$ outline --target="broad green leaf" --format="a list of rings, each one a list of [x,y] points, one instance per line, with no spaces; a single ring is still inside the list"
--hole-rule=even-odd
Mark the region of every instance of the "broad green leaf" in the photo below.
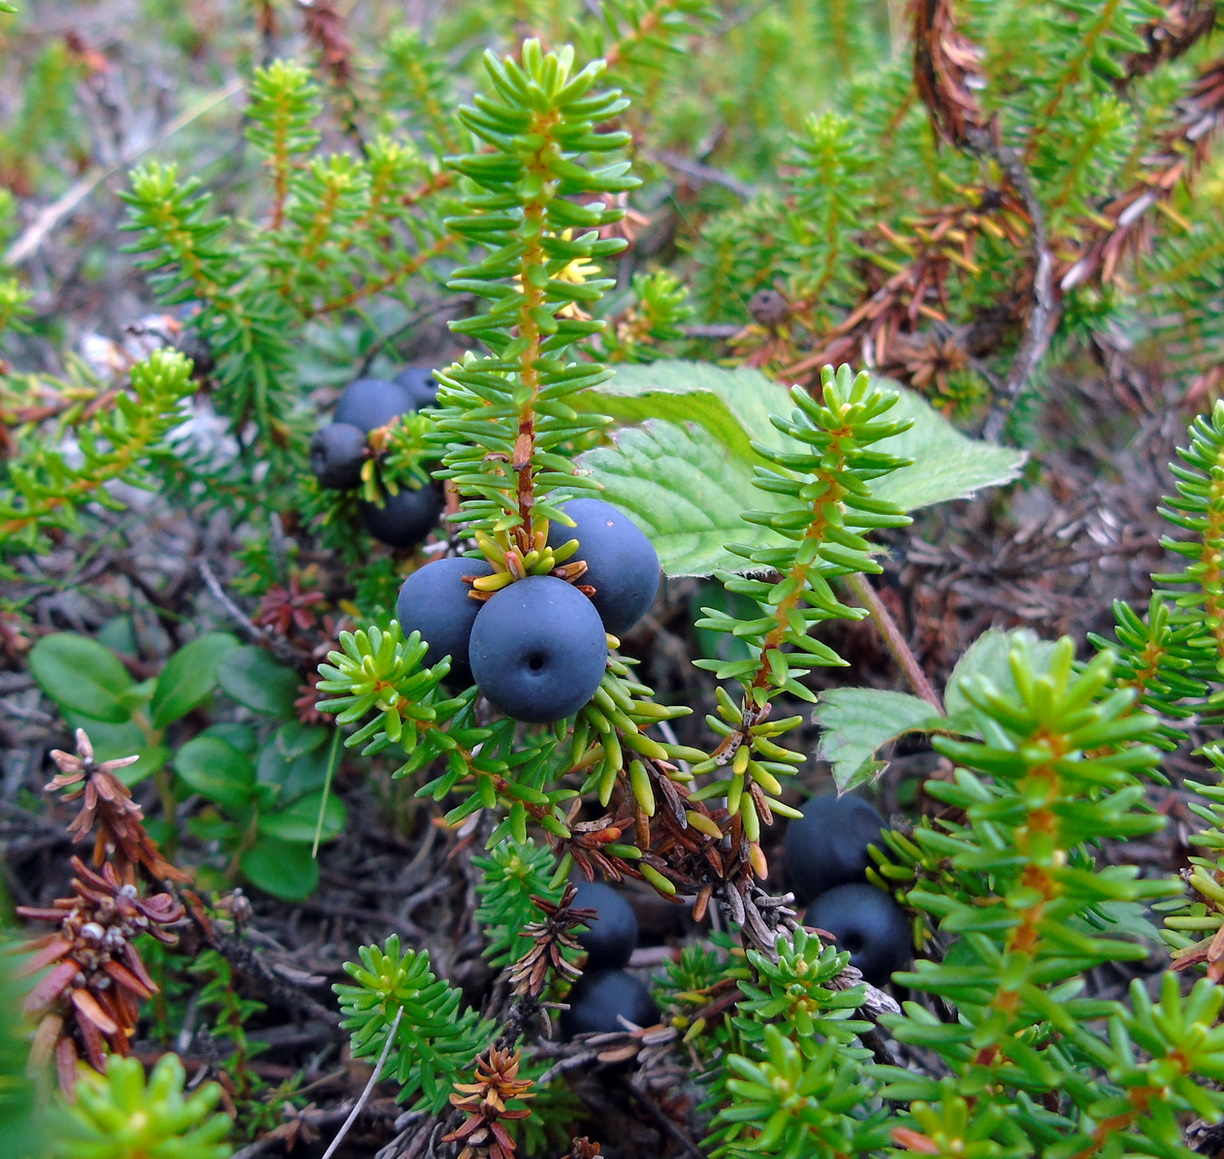
[[[885,768],[887,763],[876,758],[877,751],[886,743],[912,731],[930,731],[942,728],[944,721],[927,701],[909,694],[865,688],[839,688],[822,693],[813,715],[815,721],[823,730],[818,755],[832,764],[834,778],[839,790],[843,792],[873,777]]]
[[[871,483],[872,494],[910,511],[942,502],[968,497],[984,487],[1001,485],[1016,479],[1026,459],[1025,452],[972,439],[962,434],[919,395],[890,382],[881,383],[898,394],[899,400],[888,413],[888,418],[909,417],[914,424],[906,431],[880,442],[877,448],[890,454],[914,460],[911,465],[900,468]]]
[[[646,365],[620,365],[612,379],[580,396],[587,407],[625,424],[639,424],[648,419],[660,419],[674,424],[695,423],[705,428],[707,445],[711,439],[727,454],[750,463],[762,462],[750,445],[752,438],[776,447],[791,449],[799,444],[773,427],[769,420],[771,414],[789,414],[793,407],[786,387],[753,368],[726,369],[708,363],[664,360]]]
[[[255,783],[255,767],[249,758],[225,742],[213,736],[199,736],[187,742],[179,748],[174,760],[175,769],[192,790],[230,813],[238,812],[250,803]]]
[[[589,451],[579,461],[604,487],[604,498],[628,511],[655,543],[664,571],[670,575],[706,575],[720,569],[743,570],[743,559],[725,550],[728,542],[777,546],[785,542],[768,530],[742,523],[741,510],[784,510],[788,501],[754,488],[752,467],[768,465],[751,447],[751,441],[788,451],[800,445],[769,423],[770,413],[789,415],[793,408],[784,388],[760,372],[743,368],[734,371],[700,363],[664,361],[647,365],[619,368],[614,378],[590,393],[589,406],[621,421],[639,423],[614,435],[614,445]],[[958,432],[922,398],[890,382],[878,382],[899,395],[892,414],[912,419],[912,429],[878,444],[879,449],[916,461],[872,483],[873,492],[908,510],[973,494],[977,489],[1014,479],[1024,460],[1023,453],[971,440]]]
[[[654,544],[664,573],[671,576],[708,575],[720,569],[743,569],[745,559],[728,551],[727,543],[772,543],[778,539],[767,529],[744,522],[739,515],[745,509],[779,509],[779,497],[755,490],[750,462],[727,455],[724,449],[711,441],[705,428],[654,421],[637,428],[629,428],[617,434],[615,447],[600,447],[581,456],[581,465],[592,472],[605,489],[601,497],[630,514]]]
[[[124,695],[135,685],[133,679],[119,659],[108,649],[91,638],[71,633],[56,633],[39,639],[30,653],[29,661],[31,673],[46,695],[62,707],[94,720],[117,724],[128,721],[133,713]]]
[[[297,671],[280,663],[265,650],[252,646],[240,646],[229,651],[218,671],[218,683],[225,693],[244,706],[264,715],[291,717],[301,680]]]
[[[342,832],[346,821],[346,810],[342,802],[334,794],[328,796],[326,806],[322,805],[323,794],[321,790],[298,798],[284,809],[275,813],[261,815],[258,826],[260,833],[290,843],[312,843],[319,828],[319,817],[322,808],[321,842],[332,840]]]
[[[167,662],[157,681],[150,706],[154,728],[162,729],[203,702],[217,685],[219,666],[229,652],[237,646],[237,639],[226,633],[208,633],[193,640],[174,653]]]
[[[945,707],[950,717],[971,717],[972,708],[962,691],[966,682],[980,676],[987,677],[1004,696],[1013,698],[1019,694],[1010,669],[1009,656],[1014,645],[1022,638],[1028,642],[1028,652],[1035,676],[1047,672],[1056,644],[1052,641],[1039,640],[1033,632],[1023,628],[1008,632],[997,629],[990,629],[982,635],[968,648],[955,667],[948,680],[945,692]]]
[[[308,845],[288,843],[272,837],[261,837],[257,843],[241,855],[240,867],[249,883],[285,901],[300,901],[307,897],[319,883],[319,866],[312,857]]]

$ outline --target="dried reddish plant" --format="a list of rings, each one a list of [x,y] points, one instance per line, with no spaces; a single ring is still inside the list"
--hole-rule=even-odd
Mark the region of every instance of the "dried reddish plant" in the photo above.
[[[304,632],[310,631],[317,623],[316,606],[324,602],[325,596],[321,591],[303,589],[301,574],[294,574],[290,579],[288,588],[277,585],[270,588],[264,596],[259,610],[253,621],[256,625],[270,627],[279,635],[287,636],[295,629]]]
[[[107,1053],[126,1055],[138,1019],[140,1003],[158,991],[134,944],[134,939],[145,932],[166,945],[178,940],[168,927],[182,920],[186,911],[169,892],[141,897],[135,884],[123,881],[112,863],[105,864],[99,874],[73,856],[73,897],[57,899],[51,907],[18,907],[18,915],[34,920],[60,923],[58,931],[27,943],[35,953],[22,969],[29,973],[52,967],[30,992],[25,1003],[25,1013],[40,1017],[33,1053],[37,1061],[53,1056],[61,1088],[70,1093],[74,1087],[77,1058],[82,1057],[97,1070],[104,1070]]]
[[[568,884],[559,903],[555,904],[537,895],[531,895],[531,900],[544,915],[544,920],[527,925],[522,932],[533,938],[533,944],[515,966],[510,978],[516,996],[538,998],[542,995],[551,973],[556,972],[574,981],[582,972],[564,957],[563,950],[581,951],[575,930],[579,925],[588,924],[597,917],[596,911],[584,908],[570,909],[576,893],[576,886]]]
[[[476,1082],[458,1084],[450,1099],[452,1105],[468,1115],[461,1126],[443,1137],[443,1141],[464,1143],[458,1159],[514,1159],[516,1145],[502,1124],[506,1121],[523,1119],[530,1115],[530,1108],[508,1109],[510,1099],[526,1100],[534,1097],[532,1079],[518,1079],[521,1052],[491,1048],[476,1061]]]
[[[914,77],[916,88],[929,111],[932,123],[941,138],[956,146],[980,148],[997,133],[994,123],[985,118],[976,95],[985,83],[979,67],[983,52],[957,30],[951,0],[911,0],[914,34]]]
[[[189,876],[166,860],[143,826],[143,810],[131,799],[131,791],[114,773],[135,762],[136,756],[96,764],[91,742],[82,728],[76,731],[77,754],[54,750],[50,754],[60,772],[45,788],[50,791],[77,785],[82,786],[63,796],[65,800],[83,799],[81,811],[67,828],[75,843],[84,840],[96,828],[93,855],[94,865],[111,862],[124,882],[135,882],[137,867],[143,867],[153,881],[188,881]]]
[[[167,891],[142,897],[137,874],[142,868],[151,880],[185,882],[189,876],[167,861],[144,828],[142,811],[115,772],[138,759],[131,757],[97,764],[87,733],[76,730],[77,754],[52,751],[59,773],[47,786],[48,790],[73,787],[66,799],[83,798],[81,810],[67,828],[74,841],[84,841],[96,828],[93,855],[100,872],[90,868],[78,857],[73,857],[73,896],[58,899],[49,907],[18,907],[20,917],[58,923],[58,931],[30,941],[25,948],[34,954],[23,968],[28,974],[51,967],[26,998],[25,1012],[40,1019],[33,1049],[34,1060],[54,1059],[60,1086],[71,1095],[75,1081],[77,1060],[83,1057],[94,1069],[103,1070],[108,1052],[126,1055],[139,1018],[139,1003],[158,992],[133,942],[145,932],[166,945],[178,940],[170,928],[185,917],[184,906]]]

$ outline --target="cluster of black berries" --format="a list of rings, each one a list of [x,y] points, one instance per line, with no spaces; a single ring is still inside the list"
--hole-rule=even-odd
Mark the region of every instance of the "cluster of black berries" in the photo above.
[[[850,963],[859,969],[867,982],[879,986],[889,981],[893,972],[903,968],[909,961],[911,945],[909,924],[904,913],[889,895],[866,882],[866,871],[870,863],[868,845],[879,844],[886,821],[868,802],[858,797],[825,795],[812,798],[802,808],[803,818],[788,825],[785,844],[785,859],[791,887],[800,902],[809,903],[804,923],[831,933],[840,949],[850,952]]]
[[[595,910],[596,916],[578,939],[587,955],[583,974],[568,997],[569,1008],[561,1016],[562,1035],[568,1039],[583,1033],[602,1033],[624,1030],[618,1015],[638,1026],[651,1026],[660,1019],[660,1011],[641,980],[624,969],[636,947],[638,929],[635,915],[626,898],[606,884],[579,882],[571,908]]]
[[[574,714],[592,698],[604,675],[607,658],[606,633],[620,634],[634,625],[652,604],[659,580],[658,556],[644,533],[623,513],[599,499],[574,499],[560,509],[577,524],[571,529],[553,521],[547,543],[555,549],[575,538],[580,545],[573,559],[585,561],[588,569],[579,582],[595,589],[590,597],[573,585],[553,575],[533,575],[509,584],[482,602],[473,598],[469,580],[492,574],[493,568],[482,559],[452,558],[430,562],[409,576],[398,595],[397,616],[405,635],[417,629],[430,647],[423,661],[428,667],[447,655],[453,660],[448,682],[462,688],[474,682],[497,711],[520,721],[549,724]]]
[[[348,491],[361,485],[362,465],[370,455],[368,433],[383,427],[402,415],[436,405],[437,384],[428,368],[407,367],[392,380],[362,377],[345,388],[336,405],[331,423],[317,431],[310,445],[310,465],[321,487]],[[372,536],[394,547],[410,547],[422,541],[436,523],[442,509],[442,498],[436,487],[430,485],[420,488],[400,488],[394,496],[384,491],[381,505],[362,499],[358,505],[363,524]]]

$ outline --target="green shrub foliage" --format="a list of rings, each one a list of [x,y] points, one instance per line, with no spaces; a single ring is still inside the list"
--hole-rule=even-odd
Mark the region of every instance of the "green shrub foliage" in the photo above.
[[[1223,1119],[1224,789],[1190,781],[1202,829],[1186,880],[1143,875],[1113,848],[1162,828],[1147,795],[1180,745],[1219,773],[1224,626],[1224,402],[1194,421],[1162,510],[1176,567],[1157,573],[1146,610],[1117,602],[1115,637],[1078,662],[1076,642],[992,630],[972,645],[938,695],[908,652],[871,587],[883,547],[917,509],[1016,479],[1037,406],[1068,368],[1162,347],[1171,381],[1202,394],[1220,383],[1221,161],[1211,145],[1224,114],[1214,6],[1107,0],[769,4],[749,10],[691,0],[499,1],[448,7],[433,29],[392,28],[357,74],[342,36],[322,56],[268,60],[250,72],[243,115],[244,189],[223,195],[170,150],[137,165],[123,194],[130,253],[181,336],[111,376],[66,353],[57,375],[15,369],[24,341],[43,324],[19,263],[0,269],[0,574],[17,592],[29,559],[94,534],[144,486],[200,523],[223,511],[247,535],[233,591],[261,602],[252,622],[207,567],[201,579],[250,638],[178,625],[163,662],[136,680],[108,640],[34,629],[22,594],[0,596],[0,640],[16,654],[30,629],[29,672],[69,726],[94,733],[99,761],[137,753],[127,783],[152,777],[168,850],[201,849],[200,888],[243,882],[291,904],[319,882],[318,853],[349,821],[333,787],[338,763],[391,775],[476,845],[472,914],[497,977],[479,1014],[423,947],[365,945],[335,991],[353,1052],[397,1084],[419,1155],[462,1140],[469,1155],[585,1145],[567,1075],[596,1058],[541,1034],[581,958],[565,899],[571,874],[632,880],[719,916],[720,933],[685,947],[653,979],[664,1025],[617,1041],[602,1062],[682,1060],[668,1112],[713,1159],[919,1153],[959,1159],[1190,1157],[1189,1121]],[[681,744],[669,725],[697,705],[658,699],[613,635],[599,688],[574,715],[536,728],[499,713],[392,617],[398,583],[437,550],[486,562],[472,595],[486,600],[531,576],[584,584],[580,548],[548,538],[568,499],[598,493],[630,514],[652,540],[667,577],[703,579],[697,629],[712,695],[700,743]],[[890,740],[923,732],[952,769],[924,786],[940,813],[885,835],[868,878],[900,903],[915,933],[913,968],[897,975],[898,1005],[773,893],[763,833],[796,810],[797,731],[812,711],[839,788],[871,781]],[[184,1095],[181,1063],[166,1054],[146,1083],[130,1058],[86,1078],[52,1145],[67,1159],[225,1159],[215,1086]],[[438,401],[371,433],[358,490],[320,489],[305,467],[322,393],[415,356],[411,331],[443,311],[458,355],[433,368]],[[24,96],[0,136],[0,177],[37,184],[80,130],[66,111],[80,63],[48,49],[24,69]],[[377,549],[355,531],[357,506],[424,485],[446,489],[446,514],[427,553]],[[871,618],[913,691],[821,687],[846,663],[828,627]],[[238,994],[232,964],[214,948],[200,961],[241,1098],[255,1098],[245,1023],[263,1008]],[[224,446],[205,446],[183,424],[206,407],[226,426]],[[1160,976],[1105,996],[1100,977],[1141,967]],[[318,579],[317,556],[339,561],[346,577]],[[0,239],[15,231],[0,200]]]

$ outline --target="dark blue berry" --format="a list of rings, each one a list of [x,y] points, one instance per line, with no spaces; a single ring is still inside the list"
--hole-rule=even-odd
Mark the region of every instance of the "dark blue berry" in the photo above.
[[[606,665],[607,649],[604,625],[590,600],[572,586],[553,576],[529,576],[494,594],[478,612],[470,638],[469,657],[474,680],[494,708],[508,716],[525,722],[552,723],[573,714],[590,700],[602,680]]]
[[[634,911],[623,895],[604,883],[584,881],[576,884],[576,896],[570,907],[596,910],[597,916],[586,931],[578,936],[579,943],[587,953],[586,970],[623,967],[627,965],[637,942],[638,927]]]
[[[889,895],[869,884],[847,884],[837,886],[821,894],[806,910],[805,925],[825,930],[833,936],[838,948],[850,952],[850,963],[861,971],[865,980],[879,987],[890,980],[892,974],[908,965],[911,953],[910,924],[904,912]]]
[[[871,804],[859,797],[825,795],[812,798],[801,807],[803,818],[788,823],[785,841],[785,859],[791,889],[802,903],[808,901],[833,887],[866,880],[865,873],[871,861],[868,851],[868,844],[880,844],[880,831],[887,827],[884,819]]]
[[[403,368],[394,378],[394,383],[402,389],[411,401],[413,409],[420,409],[437,406],[438,384],[429,368],[416,366]]]
[[[351,424],[365,433],[384,426],[395,418],[414,409],[414,405],[407,391],[392,381],[374,378],[363,378],[354,381],[345,388],[337,402],[333,416],[334,422]]]
[[[427,486],[419,489],[402,488],[393,496],[384,495],[385,505],[381,507],[369,501],[360,500],[358,506],[363,525],[373,537],[391,546],[402,548],[413,546],[423,541],[436,524],[443,507],[442,499],[434,486]]]
[[[569,1009],[561,1014],[561,1029],[564,1038],[569,1039],[584,1033],[605,1033],[625,1030],[617,1018],[618,1014],[638,1026],[651,1026],[659,1021],[660,1012],[645,985],[633,975],[621,970],[602,970],[584,974],[575,985],[568,998]]]
[[[361,472],[367,446],[365,432],[350,424],[333,422],[319,430],[312,439],[309,452],[311,468],[321,487],[344,490],[356,488],[361,483]]]
[[[556,520],[550,524],[548,542],[554,549],[575,538],[579,543],[578,552],[570,559],[586,561],[589,570],[576,582],[596,588],[591,600],[601,617],[608,632],[619,635],[629,630],[650,608],[657,590],[659,579],[659,561],[652,543],[630,518],[612,505],[598,499],[580,498],[565,503],[560,510],[575,521],[576,526],[570,529]]]
[[[405,636],[418,629],[429,647],[422,663],[428,668],[449,654],[452,662],[446,683],[454,687],[467,687],[473,682],[469,660],[469,641],[473,624],[483,604],[470,597],[471,586],[463,581],[464,576],[486,576],[492,573],[492,567],[483,559],[447,558],[427,563],[409,576],[401,587],[397,602],[397,617]]]

